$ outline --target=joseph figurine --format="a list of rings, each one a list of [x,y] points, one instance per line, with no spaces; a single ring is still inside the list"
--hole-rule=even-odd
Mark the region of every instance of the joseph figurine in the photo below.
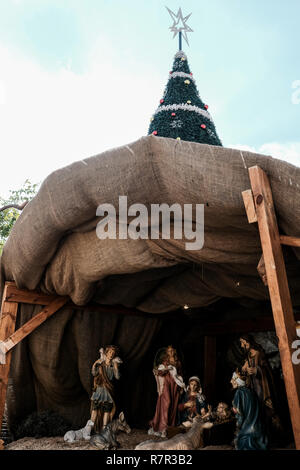
[[[94,422],[94,430],[97,434],[112,420],[116,410],[115,399],[114,380],[119,380],[120,376],[119,366],[123,362],[117,355],[118,350],[116,346],[112,345],[108,345],[104,351],[102,347],[99,351],[100,353],[100,358],[92,365],[92,374],[94,378],[94,382],[93,393],[91,397],[91,421]]]

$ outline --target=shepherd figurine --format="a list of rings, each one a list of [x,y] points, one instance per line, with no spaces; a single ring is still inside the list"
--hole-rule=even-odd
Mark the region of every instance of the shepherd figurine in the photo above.
[[[118,346],[110,345],[103,349],[102,347],[99,351],[101,357],[92,365],[92,374],[94,378],[94,382],[93,393],[91,397],[91,420],[94,424],[94,432],[99,433],[106,425],[112,421],[116,411],[115,398],[114,381],[120,379],[120,374],[119,367],[122,361],[117,355],[118,353]]]

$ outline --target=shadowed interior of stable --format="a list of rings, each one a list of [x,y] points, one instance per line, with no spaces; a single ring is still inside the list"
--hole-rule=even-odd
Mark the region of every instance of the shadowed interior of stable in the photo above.
[[[274,329],[271,310],[269,302],[245,301],[237,302],[230,299],[222,299],[208,308],[181,310],[168,314],[157,316],[141,314],[137,312],[115,307],[108,312],[104,306],[89,306],[83,309],[75,306],[65,306],[14,348],[8,394],[8,414],[10,426],[13,432],[21,421],[37,409],[54,410],[67,419],[75,429],[83,426],[89,417],[92,386],[91,364],[98,355],[99,345],[118,344],[123,362],[121,379],[117,384],[117,411],[124,410],[128,421],[132,427],[147,428],[149,420],[153,417],[157,396],[156,385],[152,371],[154,356],[159,348],[169,344],[175,346],[182,361],[185,381],[192,375],[198,375],[201,379],[208,401],[214,406],[220,401],[231,403],[233,395],[230,379],[234,368],[239,364],[238,337],[242,332],[267,330]],[[280,417],[285,426],[285,443],[292,441],[292,436],[283,380],[279,369],[275,369],[274,374],[280,402]],[[40,306],[20,304],[17,327],[31,317],[33,310],[40,311]],[[215,348],[206,356],[206,341],[212,338],[216,339]],[[62,350],[53,358],[53,344],[63,344]],[[89,334],[84,333],[89,324]]]

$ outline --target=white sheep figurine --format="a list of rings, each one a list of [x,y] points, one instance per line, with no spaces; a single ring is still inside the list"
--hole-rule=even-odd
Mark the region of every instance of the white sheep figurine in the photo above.
[[[84,427],[76,431],[72,430],[68,431],[64,436],[64,441],[72,443],[73,442],[78,441],[83,439],[86,440],[90,440],[91,436],[91,432],[94,425],[94,422],[90,420],[89,419]]]

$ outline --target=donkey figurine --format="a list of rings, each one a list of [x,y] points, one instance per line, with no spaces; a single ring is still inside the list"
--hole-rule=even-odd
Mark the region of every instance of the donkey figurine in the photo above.
[[[90,440],[90,444],[96,447],[101,450],[115,450],[120,446],[115,436],[118,431],[122,431],[128,434],[131,432],[131,429],[127,423],[123,412],[121,412],[118,418],[114,420],[108,424],[102,429],[100,433],[92,436]]]

